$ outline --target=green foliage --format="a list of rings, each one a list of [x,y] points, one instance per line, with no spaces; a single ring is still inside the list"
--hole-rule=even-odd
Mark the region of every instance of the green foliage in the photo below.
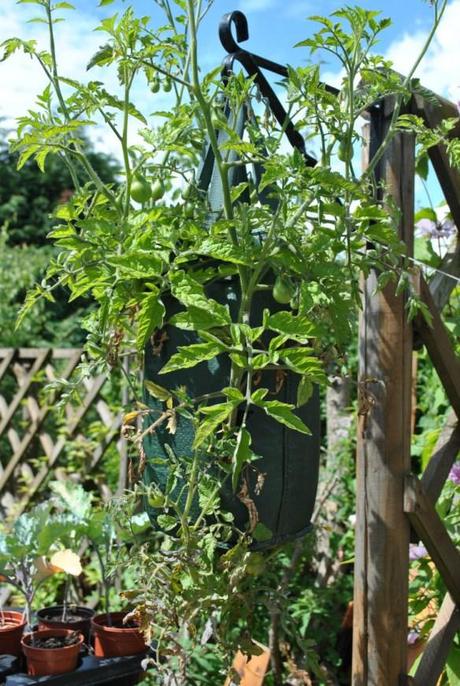
[[[18,157],[16,153],[9,151],[5,143],[7,131],[1,129],[0,158],[0,226],[8,225],[8,244],[19,246],[24,244],[38,246],[47,245],[46,237],[56,223],[52,215],[57,205],[65,203],[73,191],[73,181],[65,164],[60,156],[49,157],[43,173],[32,160],[26,162],[21,169],[17,169]],[[85,139],[83,144],[87,154],[97,172],[106,183],[114,183],[118,169],[113,159],[102,153],[96,153]],[[83,177],[81,170],[79,175]]]
[[[38,564],[41,556],[46,556],[52,547],[61,544],[70,537],[73,530],[73,523],[68,517],[56,516],[51,516],[51,504],[42,504],[16,518],[12,526],[3,525],[0,531],[0,580],[9,584],[19,591],[24,597],[26,605],[27,620],[31,621],[31,608],[36,593],[41,583],[46,580],[48,573],[40,574],[42,565]]]
[[[318,165],[310,168],[300,150],[284,151],[282,129],[269,113],[261,113],[253,80],[235,76],[223,83],[217,70],[201,76],[198,60],[197,31],[206,12],[195,0],[177,0],[174,14],[168,2],[162,3],[168,24],[154,31],[147,17],[135,17],[132,8],[101,21],[102,47],[87,61],[90,73],[116,67],[120,94],[109,93],[101,81],[83,83],[60,76],[53,39],[49,51],[38,52],[35,42],[4,41],[4,59],[21,49],[38,61],[49,77],[49,87],[38,97],[38,110],[22,117],[12,147],[24,169],[33,158],[42,170],[55,158],[63,159],[75,192],[55,210],[51,236],[57,249],[44,280],[29,293],[19,320],[25,320],[35,303],[66,289],[70,302],[86,294],[96,305],[86,318],[88,365],[95,371],[118,367],[124,353],[149,346],[158,351],[167,336],[164,324],[190,332],[190,344],[180,347],[163,368],[164,388],[152,383],[147,389],[159,402],[153,411],[139,401],[126,415],[124,432],[132,437],[133,465],[141,476],[146,461],[144,441],[161,426],[174,435],[180,415],[192,419],[195,430],[193,455],[176,454],[170,447],[167,459],[155,456],[151,464],[168,472],[164,486],[137,487],[112,509],[110,520],[96,518],[96,532],[83,513],[76,523],[94,543],[104,571],[112,547],[114,523],[126,518],[133,531],[144,527],[135,518],[141,497],[158,510],[158,529],[146,540],[139,536],[127,565],[136,580],[124,596],[137,605],[137,615],[148,637],[158,641],[158,672],[179,673],[187,680],[200,662],[201,648],[211,638],[225,670],[237,647],[249,651],[251,636],[266,639],[268,611],[278,604],[279,579],[290,563],[285,549],[267,555],[267,574],[254,584],[260,566],[248,546],[268,537],[248,492],[247,479],[254,455],[247,419],[254,405],[292,431],[309,432],[291,404],[282,402],[260,386],[260,371],[294,376],[298,385],[298,406],[306,402],[315,384],[325,384],[326,372],[340,364],[352,340],[360,299],[359,274],[378,270],[380,287],[393,281],[408,295],[410,315],[420,304],[410,289],[410,275],[404,268],[404,247],[398,237],[399,211],[375,178],[375,168],[393,138],[401,132],[415,133],[423,152],[446,137],[454,124],[448,121],[431,135],[418,118],[398,115],[417,83],[392,73],[388,62],[372,52],[389,21],[359,7],[346,7],[329,17],[313,17],[320,29],[298,46],[314,54],[332,53],[344,68],[341,92],[336,96],[321,83],[317,65],[290,70],[283,86],[308,145],[318,148]],[[357,169],[352,149],[362,141],[359,131],[361,113],[382,96],[394,97],[395,113],[383,143],[365,171]],[[120,142],[123,161],[123,182],[117,185],[102,177],[86,150],[80,132],[100,117]],[[223,389],[195,398],[167,383],[168,373],[208,361],[218,355],[225,355],[231,371]],[[154,94],[161,87],[174,95],[169,111],[155,112],[158,127],[130,101],[136,79],[146,80]],[[203,143],[213,150],[215,175],[223,193],[221,207],[212,206],[194,172]],[[228,490],[248,509],[247,530],[239,532],[219,497]],[[233,286],[234,300],[228,307],[211,296],[216,281]],[[284,614],[286,633],[301,652],[313,655],[311,639],[295,640],[295,624]],[[258,291],[271,291],[278,304],[264,311],[261,322],[256,305]],[[36,0],[53,38],[56,20],[49,0]],[[249,114],[243,141],[235,129],[235,122],[243,109]],[[140,143],[131,143],[134,120],[142,124]],[[309,667],[319,679],[323,677],[318,661],[311,657]],[[435,27],[447,3],[436,3]],[[247,175],[242,183],[234,184],[236,169]],[[257,187],[252,182],[254,167],[261,180]],[[151,194],[155,183],[168,192]],[[306,543],[304,561],[312,554]],[[139,193],[139,177],[147,191]],[[180,306],[172,315],[171,301]]]

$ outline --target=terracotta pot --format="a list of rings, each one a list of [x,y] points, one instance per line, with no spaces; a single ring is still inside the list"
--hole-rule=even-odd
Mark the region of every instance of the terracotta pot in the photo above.
[[[64,637],[74,632],[68,629],[47,629],[33,632],[24,636],[21,642],[23,651],[27,659],[27,664],[28,674],[34,676],[39,676],[59,674],[70,672],[74,670],[77,666],[80,649],[84,639],[82,634],[79,634],[79,640],[76,644],[59,648],[39,648],[31,645],[32,640],[43,639],[54,637]]]
[[[26,622],[25,618],[21,612],[13,611],[0,611],[0,654],[19,656],[21,653],[21,639]]]
[[[94,649],[96,657],[110,657],[134,655],[141,654],[146,651],[146,645],[141,631],[137,628],[125,627],[122,622],[127,612],[114,612],[109,615],[111,619],[112,626],[108,625],[107,613],[100,614],[93,618],[91,623],[94,640]]]
[[[72,605],[68,607],[68,612],[82,618],[76,621],[62,621],[63,605],[57,605],[41,609],[37,612],[38,626],[38,630],[58,628],[67,629],[78,631],[83,634],[85,643],[89,643],[91,626],[91,619],[95,614],[94,610],[84,607]]]

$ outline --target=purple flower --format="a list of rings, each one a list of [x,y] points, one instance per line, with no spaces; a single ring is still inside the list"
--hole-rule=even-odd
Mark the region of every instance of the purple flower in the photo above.
[[[426,556],[427,556],[428,552],[423,544],[415,544],[411,543],[409,547],[409,560],[414,561]]]
[[[460,462],[456,462],[452,467],[451,469],[448,477],[451,482],[458,486],[460,485]]]
[[[431,239],[444,238],[448,238],[454,234],[456,230],[455,225],[452,220],[446,217],[441,221],[435,221],[425,218],[420,220],[416,223],[417,235],[421,237],[425,237]]]
[[[419,633],[416,629],[412,629],[408,632],[407,643],[410,645],[414,645],[417,641],[419,638]]]

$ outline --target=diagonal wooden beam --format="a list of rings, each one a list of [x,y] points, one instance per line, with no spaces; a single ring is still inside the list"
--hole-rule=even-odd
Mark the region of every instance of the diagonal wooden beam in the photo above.
[[[430,281],[429,286],[435,306],[441,311],[447,303],[452,292],[457,285],[460,277],[460,241],[457,236],[457,240],[455,248],[450,249],[448,253],[444,256],[433,277]]]
[[[106,451],[113,441],[120,435],[120,431],[122,424],[122,413],[114,417],[108,432],[98,445],[93,453],[89,467],[89,471],[92,471],[97,465],[104,455]]]
[[[413,527],[424,544],[443,579],[447,589],[456,603],[460,604],[460,551],[456,548],[449,535],[433,504],[424,491],[421,483],[415,475],[411,474],[405,478],[404,501],[404,509]]]
[[[428,152],[430,159],[437,176],[456,226],[460,227],[460,172],[450,164],[444,144],[431,147]],[[434,104],[417,95],[413,97],[412,112],[422,117],[426,125],[432,129],[437,127],[443,119],[459,116],[454,104],[436,95],[439,104]],[[450,137],[460,137],[460,126],[459,125],[450,133]]]
[[[51,353],[51,349],[41,349],[39,354],[36,356],[35,361],[27,374],[10,404],[7,412],[0,423],[0,437],[9,425],[9,424],[21,402],[32,384],[34,376],[40,369]]]
[[[414,279],[413,283],[421,298],[427,307],[432,319],[431,325],[427,322],[421,313],[416,316],[414,325],[428,352],[446,392],[448,398],[458,417],[460,418],[460,361],[454,350],[445,326],[435,305],[428,286],[420,272]]]
[[[17,351],[13,348],[14,349],[4,349],[4,354],[0,356],[2,358],[2,362],[0,364],[0,381],[1,381],[8,368],[15,357]]]
[[[423,473],[421,480],[424,491],[432,503],[436,503],[452,466],[460,452],[460,427],[454,412],[450,411],[447,421],[439,437],[433,454]]]
[[[446,594],[425,648],[412,683],[416,686],[436,686],[445,665],[452,642],[460,628],[460,610],[453,601],[450,595]]]

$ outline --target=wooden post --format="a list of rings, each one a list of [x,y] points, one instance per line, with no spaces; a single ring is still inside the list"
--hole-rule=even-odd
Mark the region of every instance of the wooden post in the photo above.
[[[397,686],[405,680],[406,669],[407,635],[409,523],[403,511],[404,478],[410,470],[412,333],[405,308],[406,296],[395,296],[395,284],[390,284],[382,291],[375,293],[378,275],[374,270],[363,284],[363,310],[360,327],[359,415],[357,461],[357,505],[352,686]],[[400,222],[397,228],[400,238],[406,242],[408,255],[412,255],[413,235],[414,170],[414,140],[410,133],[394,137],[376,171],[377,182],[382,181],[401,210]],[[368,144],[365,154],[369,161],[381,142],[391,117],[391,103],[385,100],[381,107],[373,109],[368,127]]]

